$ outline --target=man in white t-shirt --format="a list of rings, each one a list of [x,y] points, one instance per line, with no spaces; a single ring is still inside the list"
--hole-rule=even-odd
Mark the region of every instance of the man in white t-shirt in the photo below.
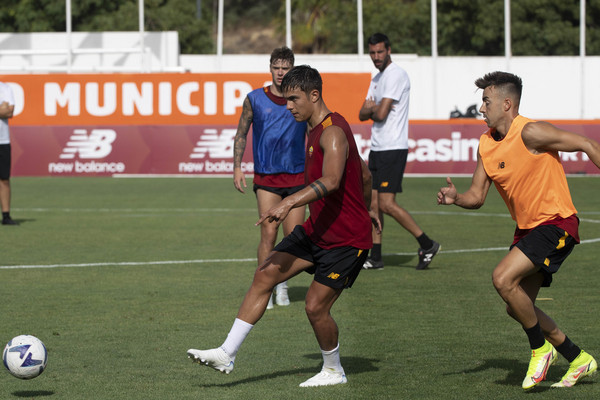
[[[15,102],[13,93],[9,85],[0,81],[0,203],[2,214],[2,225],[18,225],[10,216],[10,200],[11,198],[10,185],[11,155],[10,136],[8,121],[13,115]]]
[[[402,193],[402,181],[408,154],[408,117],[410,90],[410,81],[406,71],[391,61],[391,49],[388,37],[380,33],[375,33],[368,39],[369,54],[376,68],[380,71],[372,80],[365,100],[359,112],[360,121],[372,120],[371,149],[369,156],[369,168],[373,177],[372,210],[378,210],[380,220],[383,224],[383,215],[387,214],[396,220],[400,225],[414,236],[419,244],[417,269],[426,269],[441,247],[438,243],[429,238],[417,224],[411,215],[396,202],[396,193]],[[373,231],[373,246],[370,256],[364,264],[364,269],[382,269],[384,265],[381,254],[382,235]]]

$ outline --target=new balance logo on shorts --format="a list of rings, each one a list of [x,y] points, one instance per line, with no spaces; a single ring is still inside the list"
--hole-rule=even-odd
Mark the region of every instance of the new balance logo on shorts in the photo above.
[[[117,135],[115,131],[110,129],[93,129],[88,136],[86,129],[75,129],[73,133],[62,152],[59,159],[74,159],[77,154],[80,159],[100,159],[105,157],[111,153],[112,149],[112,144],[115,140]]]
[[[338,279],[340,276],[340,274],[332,272],[333,273],[331,273],[326,277],[333,280],[334,280]]]

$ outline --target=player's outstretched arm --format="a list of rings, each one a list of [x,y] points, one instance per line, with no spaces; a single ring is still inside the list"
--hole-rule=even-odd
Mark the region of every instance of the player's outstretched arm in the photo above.
[[[600,143],[590,138],[568,131],[559,128],[545,121],[529,122],[524,128],[522,132],[523,142],[530,151],[538,152],[553,151],[571,152],[580,151],[584,152],[597,167],[600,168]]]
[[[244,173],[241,168],[242,159],[245,150],[248,133],[253,120],[253,110],[249,98],[246,97],[243,104],[242,114],[241,114],[234,140],[234,185],[236,189],[242,193],[246,193],[243,189],[247,187]]]
[[[476,169],[473,176],[470,188],[465,192],[461,194],[457,192],[456,188],[449,177],[446,178],[447,186],[440,189],[437,195],[437,203],[441,205],[447,205],[454,204],[463,208],[470,209],[479,209],[484,203],[491,184],[491,179],[487,176],[480,157],[478,153],[478,160]]]

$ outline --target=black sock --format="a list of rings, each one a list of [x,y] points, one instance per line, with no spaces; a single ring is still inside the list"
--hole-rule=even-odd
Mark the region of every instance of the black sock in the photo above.
[[[576,358],[578,357],[582,350],[576,345],[567,337],[566,337],[564,342],[556,347],[556,350],[571,363]]]
[[[545,338],[540,326],[539,322],[534,326],[524,330],[528,337],[530,344],[530,349],[536,349],[542,347],[545,343]]]
[[[7,219],[10,218],[10,212],[2,212],[3,219]]]
[[[373,244],[373,246],[370,252],[370,258],[375,261],[379,261],[382,259],[381,250],[381,244]]]
[[[418,242],[420,247],[424,250],[428,250],[432,248],[433,246],[433,242],[424,232],[422,235],[416,238]]]

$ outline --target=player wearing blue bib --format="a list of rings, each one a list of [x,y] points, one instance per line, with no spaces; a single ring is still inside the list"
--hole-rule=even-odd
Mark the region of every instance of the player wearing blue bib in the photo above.
[[[251,124],[252,131],[254,170],[254,191],[256,195],[259,215],[277,204],[284,198],[296,192],[304,187],[304,147],[307,128],[306,122],[297,122],[286,108],[286,102],[281,93],[281,82],[284,76],[294,66],[294,54],[288,47],[274,49],[270,59],[271,85],[251,91],[245,99],[234,142],[234,184],[237,190],[244,194],[246,185],[245,177],[241,164],[246,145],[246,140]],[[272,251],[276,241],[278,229],[277,225],[265,222],[260,225],[261,237],[257,252],[258,265],[262,264]],[[292,211],[282,223],[284,235],[288,235],[296,225],[301,225],[305,218],[305,207],[300,207]],[[289,298],[287,292],[287,281],[276,286],[276,304],[284,306],[289,305]],[[272,297],[267,308],[273,308]]]
[[[253,112],[252,129],[254,172],[260,176],[254,178],[254,182],[264,179],[264,175],[284,174],[293,176],[286,177],[285,181],[281,183],[282,187],[289,187],[290,183],[294,186],[303,183],[304,159],[304,151],[306,124],[296,122],[286,107],[284,98],[273,94],[272,85],[249,92],[248,96]],[[301,179],[296,180],[296,175],[300,175]]]

